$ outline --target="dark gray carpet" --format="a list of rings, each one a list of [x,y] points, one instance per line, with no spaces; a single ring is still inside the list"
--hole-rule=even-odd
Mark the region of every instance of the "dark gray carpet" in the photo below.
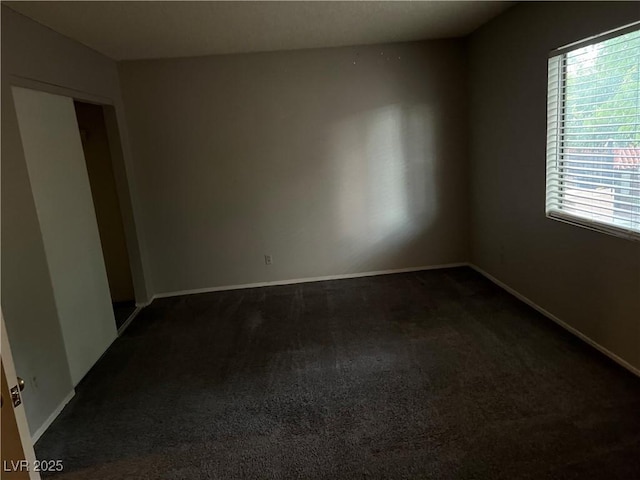
[[[468,268],[463,268],[195,295],[157,300],[140,314],[80,384],[76,396],[35,447],[40,459],[63,459],[66,471],[54,478],[67,479],[352,478],[515,479],[640,479],[640,380]]]

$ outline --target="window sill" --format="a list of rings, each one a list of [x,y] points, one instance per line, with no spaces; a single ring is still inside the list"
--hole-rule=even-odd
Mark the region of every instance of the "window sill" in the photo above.
[[[632,241],[640,242],[640,232],[593,221],[559,211],[554,210],[546,212],[546,217],[553,220],[598,232]]]

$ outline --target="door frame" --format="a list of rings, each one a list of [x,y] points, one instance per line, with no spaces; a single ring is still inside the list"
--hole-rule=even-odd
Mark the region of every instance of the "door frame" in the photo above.
[[[152,297],[148,288],[147,276],[150,271],[147,264],[143,246],[144,242],[141,231],[135,219],[141,218],[135,197],[132,192],[135,187],[133,167],[129,165],[127,151],[122,133],[125,124],[123,114],[116,103],[112,98],[101,96],[19,75],[9,74],[7,78],[11,87],[19,87],[67,97],[76,100],[102,106],[111,150],[111,158],[118,198],[120,206],[130,267],[133,283],[136,306],[135,314],[118,330],[118,336],[122,333],[136,314],[143,308],[151,303]],[[113,148],[117,143],[118,149]]]
[[[3,399],[3,403],[2,408],[9,408],[14,414],[23,451],[28,467],[30,480],[40,480],[40,473],[34,470],[36,457],[23,403],[16,407],[13,407],[11,399]],[[1,328],[0,339],[0,355],[2,359],[2,365],[10,389],[17,383],[17,376],[5,324],[4,318],[0,309]],[[5,465],[2,465],[3,470]]]

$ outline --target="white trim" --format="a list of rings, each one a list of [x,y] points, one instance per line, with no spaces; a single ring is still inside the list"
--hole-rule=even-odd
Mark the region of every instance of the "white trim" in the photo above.
[[[468,266],[534,309],[583,341],[599,351],[635,375],[640,377],[640,370],[629,363],[557,317],[514,289],[504,283],[471,262],[459,262],[447,264],[406,268],[357,273],[274,281],[204,288],[154,294],[149,303],[158,298],[164,298],[176,296],[223,291],[271,286],[287,285],[312,282],[355,278],[400,273]]]
[[[141,310],[150,303],[149,301],[146,305],[142,306],[138,306],[137,304],[135,309],[129,316],[122,326],[118,328],[117,332],[118,336],[121,336],[125,330]]]
[[[8,74],[9,83],[13,86],[35,90],[56,95],[69,97],[73,99],[100,105],[104,105],[115,106],[115,102],[111,98],[56,84],[24,76]]]
[[[56,418],[57,418],[64,408],[71,400],[75,395],[75,389],[73,389],[63,400],[53,412],[45,421],[34,433],[31,437],[34,445],[44,433],[50,426]]]
[[[136,302],[135,306],[138,308],[144,308],[150,305],[155,297],[153,296],[151,296],[151,297],[144,301],[140,302]]]
[[[248,284],[224,286],[155,294],[146,305],[137,305],[136,309],[119,330],[119,336],[143,307],[148,305],[155,299],[184,295],[269,286],[285,285],[330,280],[357,278],[381,275],[468,266],[537,311],[577,337],[602,353],[635,375],[640,377],[640,370],[593,340],[578,330],[561,320],[523,295],[474,264],[466,262],[458,262],[449,264],[367,272],[295,279]],[[75,390],[72,390],[45,422],[31,437],[34,445],[42,435],[58,416],[66,405],[75,396]]]
[[[26,415],[24,401],[17,406],[13,406],[10,398],[4,401],[8,401],[8,405],[3,408],[12,410],[16,423],[19,439],[25,459],[30,465],[34,465],[36,457],[31,438],[30,431]],[[2,369],[6,378],[8,389],[15,385],[13,379],[17,380],[14,361],[4,319],[0,310],[0,321],[1,325],[0,336],[0,355],[2,358]],[[29,469],[28,476],[30,480],[41,480],[39,472]]]
[[[223,286],[160,293],[154,294],[152,299],[195,294],[204,293],[271,286],[278,286],[332,280],[348,279],[390,274],[414,272],[418,271],[469,266],[468,262],[457,262],[457,263],[396,269],[344,274],[283,280]]]
[[[593,44],[602,42],[631,32],[637,30],[640,26],[640,21],[635,21],[635,22],[595,35],[586,38],[582,40],[576,41],[553,50],[549,54],[550,57],[558,56]]]
[[[575,328],[566,323],[548,311],[538,305],[531,300],[474,264],[470,263],[467,265],[488,279],[514,296],[571,333],[580,339],[596,349],[635,375],[640,377],[640,370],[629,363],[620,357],[599,344]]]
[[[634,241],[640,241],[640,232],[638,231],[626,229],[612,225],[586,219],[576,215],[568,214],[558,210],[551,210],[546,213],[546,218],[564,223],[570,225],[587,229],[596,232],[606,234],[627,240]]]

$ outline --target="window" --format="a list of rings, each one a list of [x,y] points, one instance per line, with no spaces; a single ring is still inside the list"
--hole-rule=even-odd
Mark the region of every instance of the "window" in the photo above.
[[[620,236],[640,240],[640,23],[550,52],[548,75],[547,144],[546,213],[548,217]]]

